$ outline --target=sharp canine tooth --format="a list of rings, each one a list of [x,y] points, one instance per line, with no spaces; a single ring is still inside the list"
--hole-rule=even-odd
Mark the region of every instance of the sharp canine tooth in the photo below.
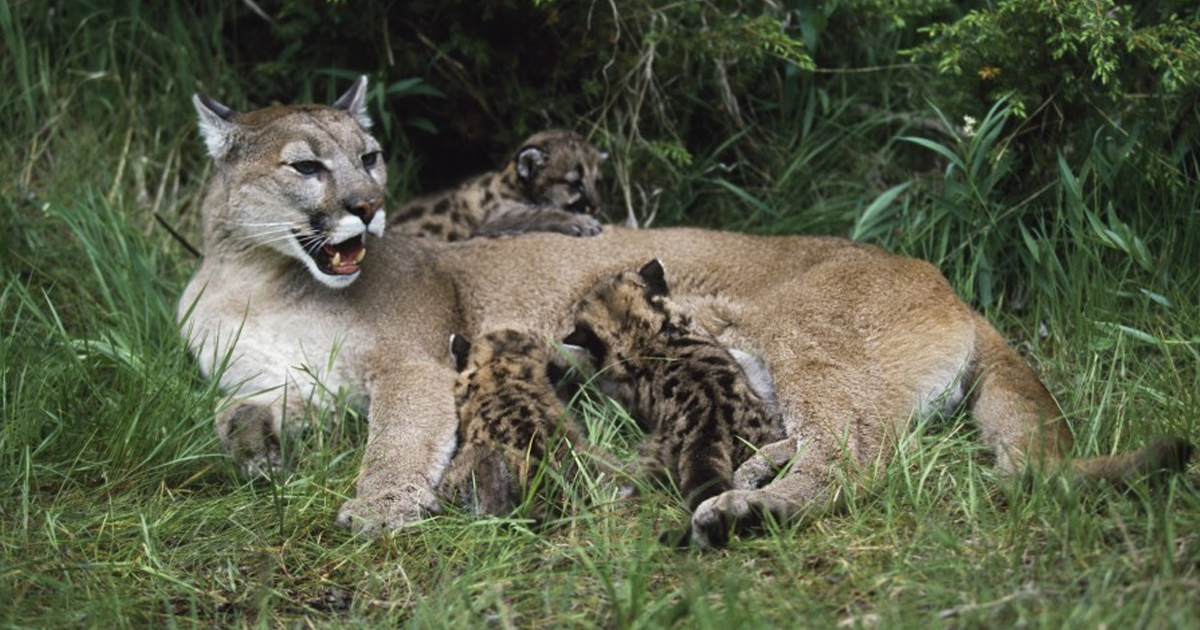
[[[360,264],[365,257],[366,248],[364,247],[359,250],[356,256],[355,262]]]
[[[339,267],[341,264],[341,257],[340,253],[335,253],[331,261],[331,267]]]

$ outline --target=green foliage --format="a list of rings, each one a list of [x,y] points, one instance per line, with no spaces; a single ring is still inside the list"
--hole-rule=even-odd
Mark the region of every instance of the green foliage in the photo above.
[[[958,21],[933,23],[922,29],[930,38],[908,52],[916,60],[932,63],[942,79],[931,96],[956,116],[975,114],[1000,97],[1008,98],[1017,117],[1027,120],[1013,132],[1025,157],[1016,172],[1032,185],[1041,185],[1054,170],[1055,155],[1084,147],[1099,128],[1139,138],[1131,158],[1146,165],[1146,176],[1177,188],[1200,175],[1195,158],[1200,141],[1196,104],[1200,98],[1200,10],[1164,3],[1138,11],[1111,0],[1048,2],[1037,0],[1006,0],[986,9],[974,10]]]
[[[1023,117],[1053,98],[1059,100],[1061,107],[1071,108],[1097,98],[1113,102],[1121,100],[1128,89],[1147,89],[1169,93],[1200,86],[1200,21],[1169,15],[1163,22],[1141,27],[1135,26],[1133,7],[1119,5],[1113,0],[1087,0],[1071,2],[1046,2],[1039,0],[1006,0],[987,10],[977,10],[952,23],[937,23],[925,28],[931,40],[914,51],[919,57],[931,59],[939,72],[980,79],[990,97],[1011,95],[1015,113]]]

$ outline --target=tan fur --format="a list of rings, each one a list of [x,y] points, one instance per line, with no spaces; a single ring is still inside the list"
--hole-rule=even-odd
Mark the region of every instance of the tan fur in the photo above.
[[[338,521],[368,533],[401,527],[439,508],[434,491],[454,450],[456,422],[447,340],[454,331],[473,336],[497,328],[532,329],[560,337],[569,333],[571,307],[595,281],[658,256],[672,272],[674,298],[698,311],[697,322],[713,322],[718,341],[766,357],[797,454],[787,475],[759,489],[734,489],[707,500],[692,517],[698,542],[720,542],[723,534],[769,514],[781,519],[801,516],[828,504],[835,472],[887,464],[899,435],[914,417],[934,412],[968,392],[974,417],[1004,472],[1036,467],[1058,471],[1070,458],[1071,440],[1058,407],[1031,371],[987,322],[962,303],[938,271],[929,264],[837,238],[752,236],[692,229],[631,230],[609,227],[596,237],[580,239],[549,233],[444,244],[400,235],[372,239],[360,274],[329,275],[305,253],[299,238],[317,238],[319,251],[355,251],[368,229],[349,209],[365,214],[384,176],[361,159],[377,148],[364,127],[364,80],[334,107],[278,108],[225,121],[219,109],[199,103],[203,133],[217,164],[213,187],[205,202],[205,257],[179,303],[182,329],[205,374],[217,375],[228,398],[216,422],[225,447],[245,468],[271,463],[271,445],[280,439],[288,415],[321,387],[346,391],[367,407],[370,426],[355,498],[342,507]],[[1168,441],[1123,457],[1074,460],[1080,474],[1119,479],[1181,464],[1184,443]],[[288,162],[310,157],[329,166],[316,181],[301,177]],[[255,231],[254,223],[283,224],[283,232]],[[313,221],[330,227],[314,234]]]
[[[660,260],[651,260],[639,272],[626,271],[600,281],[587,292],[576,306],[573,331],[565,341],[589,352],[601,388],[625,406],[648,434],[641,450],[641,473],[649,478],[672,477],[692,510],[706,499],[733,488],[734,469],[752,455],[757,448],[785,438],[782,416],[773,395],[762,396],[740,361],[671,299]]]
[[[501,170],[474,177],[456,188],[405,203],[394,212],[389,231],[437,240],[454,241],[475,237],[510,235],[533,231],[546,231],[578,236],[592,236],[600,231],[600,224],[594,217],[601,209],[596,183],[601,174],[600,166],[606,156],[575,132],[553,129],[540,132],[525,140]]]
[[[559,353],[533,333],[506,329],[487,333],[472,343],[459,336],[452,337],[451,352],[460,370],[454,391],[458,420],[458,446],[439,487],[438,495],[473,509],[475,513],[497,515],[511,512],[532,489],[538,493],[530,515],[541,521],[549,511],[568,507],[559,480],[546,477],[558,475],[568,481],[577,473],[576,456],[585,464],[587,446],[553,390],[569,366]],[[542,480],[536,479],[540,467],[544,467]]]

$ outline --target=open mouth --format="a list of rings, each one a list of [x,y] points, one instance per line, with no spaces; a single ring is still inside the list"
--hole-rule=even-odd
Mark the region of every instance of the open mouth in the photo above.
[[[366,251],[366,233],[358,237],[348,239],[340,243],[327,243],[316,247],[310,239],[300,238],[301,245],[309,254],[322,272],[331,275],[350,275],[360,271],[360,264],[365,257]]]

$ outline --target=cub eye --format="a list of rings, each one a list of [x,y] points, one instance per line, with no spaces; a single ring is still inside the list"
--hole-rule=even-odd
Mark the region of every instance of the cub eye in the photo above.
[[[374,168],[378,162],[380,157],[380,151],[376,151],[370,153],[364,154],[361,159],[364,168],[369,169]]]
[[[684,335],[687,331],[685,329],[668,320],[663,322],[661,333],[669,337],[675,337]]]
[[[317,173],[324,169],[324,167],[320,162],[313,160],[303,160],[290,163],[289,166],[302,175],[309,176]]]

